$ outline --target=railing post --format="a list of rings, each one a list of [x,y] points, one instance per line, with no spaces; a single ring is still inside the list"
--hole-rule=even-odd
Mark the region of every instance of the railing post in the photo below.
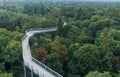
[[[38,72],[38,68],[37,70],[37,73],[39,77],[40,77]]]
[[[26,77],[26,67],[24,63],[24,77]]]
[[[31,68],[31,77],[33,77],[33,65]]]

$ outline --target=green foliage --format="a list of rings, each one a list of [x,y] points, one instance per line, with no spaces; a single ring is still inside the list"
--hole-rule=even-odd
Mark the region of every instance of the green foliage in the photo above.
[[[63,19],[59,18],[57,26],[58,26],[58,35],[61,36],[63,35],[63,25],[62,20]]]
[[[5,62],[3,62],[3,59],[0,59],[0,67],[1,65],[0,69],[0,73],[5,72]]]
[[[0,64],[1,68],[0,66],[0,72],[9,72],[7,71],[14,73],[12,74],[16,75],[15,72],[20,72],[21,68],[22,61],[21,58],[21,50],[22,52],[21,47],[21,42],[20,44],[21,39],[23,36],[23,34],[15,31],[13,32],[7,30],[2,28],[0,28],[0,36],[1,34],[0,39],[0,56],[1,56],[0,60]],[[20,74],[19,76],[21,76]]]
[[[2,73],[1,72],[0,77],[13,77],[13,74],[11,73]]]
[[[45,64],[49,66],[65,77],[82,77],[90,71],[95,71],[95,72],[91,72],[89,73],[93,76],[97,77],[96,74],[97,74],[104,77],[104,75],[109,76],[107,72],[103,71],[107,71],[110,72],[112,76],[114,76],[118,74],[118,77],[119,77],[120,65],[120,10],[119,6],[120,7],[119,3],[105,3],[93,2],[92,5],[88,2],[76,2],[74,3],[70,2],[65,3],[67,2],[64,3],[69,5],[64,5],[61,1],[61,4],[57,3],[57,6],[53,1],[52,5],[48,3],[45,4],[40,2],[41,3],[21,4],[17,3],[17,5],[15,4],[0,5],[0,60],[0,72],[9,72],[13,73],[14,77],[23,77],[22,68],[21,42],[21,38],[23,37],[23,32],[28,29],[37,28],[41,28],[41,27],[45,28],[48,27],[57,26],[58,28],[58,33],[56,32],[52,34],[44,34],[36,35],[36,37],[32,37],[30,40],[30,44],[33,55],[39,60],[45,62]],[[67,25],[64,29],[63,27],[62,29],[63,21],[67,21]],[[105,72],[103,73],[99,73],[101,72]]]
[[[119,74],[115,77],[120,77],[120,74]]]
[[[8,42],[7,46],[6,46],[4,51],[3,54],[5,54],[4,57],[6,62],[8,62],[12,63],[19,60],[21,54],[22,48],[21,47],[21,43],[18,41],[12,40]]]
[[[46,52],[44,48],[39,48],[35,50],[35,53],[37,60],[41,61],[42,60],[47,56],[47,50]]]
[[[79,38],[80,32],[79,33],[80,29],[76,26],[71,26],[71,28],[68,33],[68,39],[69,37],[71,41],[78,42],[80,37]]]
[[[112,38],[113,38],[112,47],[113,52],[116,57],[120,60],[120,35],[119,37],[120,33],[120,30],[112,29],[111,29],[109,33]]]
[[[110,31],[110,35],[114,40],[119,41],[120,39],[120,30],[112,29]]]
[[[68,49],[69,60],[70,59],[74,58],[73,57],[73,55],[74,51],[78,50],[80,48],[80,44],[78,43],[74,43],[76,44],[71,44]]]
[[[71,61],[70,59],[69,66],[70,72],[74,74],[80,74],[80,72],[84,74],[87,72],[91,71],[89,70],[94,70],[100,68],[95,66],[97,62],[99,57],[97,56],[99,56],[99,52],[96,46],[92,45],[88,45],[90,44],[86,45],[85,45],[81,47],[77,50],[76,49],[73,53],[73,57]],[[92,59],[92,63],[91,61]],[[97,68],[94,68],[95,67]],[[76,70],[78,71],[75,71]]]
[[[68,38],[64,37],[56,36],[55,39],[56,41],[60,41],[59,42],[67,47],[73,42]]]
[[[112,63],[110,57],[106,57],[106,56],[107,55],[103,56],[104,53],[101,53],[97,46],[91,44],[87,44],[82,46],[81,47],[73,52],[73,57],[74,58],[70,59],[69,64],[69,70],[70,68],[69,72],[77,75],[79,74],[80,76],[80,73],[85,74],[89,72],[89,71],[93,71],[98,70],[103,71],[107,70],[105,71],[110,71],[112,68]]]
[[[90,31],[85,27],[81,29],[83,30],[81,30],[76,26],[72,26],[68,33],[68,38],[72,39],[70,40],[74,42],[85,43],[92,43],[93,39],[91,34]]]
[[[38,41],[40,41],[39,44],[43,45],[40,47],[45,47],[51,43],[52,42],[51,39],[47,38],[42,38]]]
[[[22,33],[16,31],[12,32],[12,34],[10,36],[13,40],[20,41],[23,36],[23,33]]]
[[[63,70],[62,72],[62,66],[60,62],[57,54],[55,53],[53,53],[49,55],[45,58],[44,57],[43,63],[45,64],[54,70],[62,74]]]
[[[5,47],[6,46],[10,38],[8,36],[2,35],[0,37],[0,48],[2,51],[3,47]]]
[[[100,36],[97,38],[97,41],[99,41],[98,45],[99,45],[103,53],[105,52],[106,54],[104,55],[108,54],[106,55],[111,56],[113,54],[112,51],[112,42],[113,40],[111,36],[110,38],[109,29],[104,29]]]
[[[59,57],[59,59],[62,61],[60,62],[64,62],[66,60],[68,52],[67,54],[67,48],[58,41],[55,41],[53,42],[49,45],[51,48],[50,52],[53,53],[57,53]]]
[[[84,76],[87,77],[112,77],[109,72],[99,73],[101,72],[96,71],[94,72],[89,72],[88,75]]]
[[[104,29],[103,31],[97,39],[96,37],[96,44],[100,46],[100,48],[104,54],[105,55],[107,55],[105,57],[107,58],[108,56],[109,61],[111,58],[113,65],[114,63],[114,68],[113,66],[114,72],[116,70],[118,72],[120,68],[119,61],[120,63],[119,59],[120,61],[119,52],[119,46],[120,48],[119,43],[120,43],[117,38],[119,38],[119,36],[116,36],[116,34],[119,35],[119,30],[111,29]],[[114,33],[115,32],[117,33]]]

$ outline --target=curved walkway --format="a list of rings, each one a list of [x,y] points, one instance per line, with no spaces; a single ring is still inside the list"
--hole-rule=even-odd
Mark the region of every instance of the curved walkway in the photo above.
[[[63,76],[59,74],[45,65],[34,58],[32,57],[30,48],[29,43],[29,41],[30,37],[31,37],[36,34],[39,33],[53,32],[57,30],[57,28],[55,27],[51,28],[40,28],[27,30],[25,33],[25,35],[22,40],[22,48],[23,54],[24,66],[28,67],[30,70],[40,77],[63,77]],[[65,23],[62,25],[64,26],[67,24]]]

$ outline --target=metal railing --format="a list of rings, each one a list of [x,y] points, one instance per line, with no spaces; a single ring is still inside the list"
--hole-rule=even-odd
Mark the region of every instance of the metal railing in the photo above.
[[[44,64],[32,57],[32,61],[39,65],[41,67],[48,72],[56,77],[63,77],[63,76],[53,70]]]
[[[40,77],[45,77],[44,74],[45,73],[40,73],[38,70],[38,68],[36,68],[32,65],[28,63],[30,62],[24,61],[24,64],[32,71]],[[36,69],[33,69],[34,68]]]
[[[57,31],[57,27],[53,27],[51,28],[37,28],[26,30],[25,33],[32,31],[38,31],[43,30],[41,31],[46,30],[56,29]]]
[[[21,39],[22,41],[27,37],[26,33],[25,36]]]

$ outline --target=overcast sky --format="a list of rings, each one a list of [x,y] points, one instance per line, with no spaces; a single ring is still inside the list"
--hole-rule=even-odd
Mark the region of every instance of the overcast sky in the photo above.
[[[120,1],[120,0],[50,0],[50,1]],[[31,1],[31,0],[12,0],[12,1]],[[11,1],[11,0],[5,0],[5,1]],[[1,1],[4,1],[4,0],[0,0],[0,3]],[[35,1],[40,1],[40,0],[35,0]],[[42,1],[46,1],[46,0],[42,0]],[[34,1],[34,0],[33,0]]]
[[[120,1],[120,0],[67,0],[70,1]]]
[[[64,1],[120,1],[120,0],[64,0]],[[52,1],[61,1],[61,0],[52,0]],[[63,0],[62,0],[63,1]]]

